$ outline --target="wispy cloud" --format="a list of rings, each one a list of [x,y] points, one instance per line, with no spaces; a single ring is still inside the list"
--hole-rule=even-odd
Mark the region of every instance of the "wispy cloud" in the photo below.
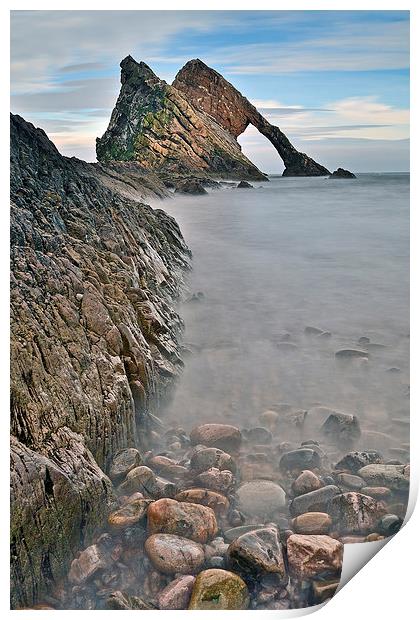
[[[372,97],[365,98],[348,98],[327,103],[326,110],[313,110],[302,108],[286,107],[286,114],[280,102],[271,100],[266,115],[271,123],[279,125],[297,147],[332,169],[340,165],[355,170],[386,171],[409,170],[409,110],[386,105]],[[262,169],[270,172],[281,171],[283,167],[272,145],[252,126],[238,139],[245,153]]]
[[[408,137],[408,110],[394,101],[407,99],[407,76],[398,82],[399,93],[389,85],[389,72],[407,68],[409,64],[408,33],[408,13],[388,11],[336,11],[330,12],[304,11],[16,11],[12,13],[11,36],[11,70],[12,110],[44,128],[63,153],[95,159],[95,138],[104,132],[119,89],[119,61],[128,54],[149,63],[160,76],[170,81],[183,63],[193,57],[199,57],[228,77],[247,94],[256,97],[252,102],[273,124],[277,124],[298,144],[320,144],[328,141],[352,139],[378,141],[390,144]],[[258,141],[253,144],[251,129],[242,139],[256,153],[261,151]],[[340,82],[347,94],[341,93],[336,77],[354,73],[352,80]],[[374,89],[379,87],[383,90],[380,98]]]
[[[379,102],[373,95],[369,97],[353,97],[327,103],[325,108],[306,108],[302,106],[285,106],[277,100],[253,100],[254,105],[262,112],[272,124],[281,126],[284,131],[294,137],[303,140],[310,136],[310,140],[334,137],[348,137],[356,135],[361,138],[370,139],[398,140],[409,138],[409,109],[399,108]],[[253,133],[252,128],[249,135]]]
[[[34,112],[53,112],[60,111],[65,112],[77,110],[82,110],[104,108],[110,109],[115,102],[119,87],[119,81],[115,78],[102,78],[92,77],[88,79],[71,80],[54,85],[45,90],[14,94],[12,97],[12,103],[15,108],[20,109],[24,108],[29,109]]]
[[[330,136],[327,140],[306,140],[295,139],[295,145],[299,150],[310,153],[310,155],[330,169],[335,169],[340,166],[355,172],[396,172],[409,170],[409,140],[381,140],[357,138],[338,138]],[[270,173],[281,173],[284,167],[273,146],[261,136],[256,136],[250,145],[247,139],[252,130],[248,130],[240,138],[245,154],[252,157],[254,162],[260,169]]]
[[[106,68],[106,64],[99,62],[84,62],[86,63],[73,64],[58,68],[58,73],[73,73],[88,72],[93,71],[102,70]]]
[[[229,15],[222,12],[204,14],[199,11],[121,11],[11,11],[11,64],[12,92],[29,92],[47,90],[55,85],[55,75],[70,66],[91,64],[91,69],[98,64],[105,65],[114,73],[118,73],[117,64],[122,58],[129,54],[142,58],[161,54],[172,38],[179,33],[191,30],[198,32],[207,32],[233,19]]]
[[[259,100],[251,99],[251,103],[258,109],[261,114],[270,115],[282,116],[305,113],[306,112],[326,112],[331,110],[327,108],[311,108],[297,105],[291,106],[282,105],[281,103],[275,100]]]
[[[308,36],[307,40],[296,42],[292,41],[249,44],[238,46],[228,46],[210,55],[210,60],[216,64],[223,64],[229,74],[246,74],[263,73],[277,75],[288,73],[316,71],[362,71],[403,69],[409,67],[409,26],[407,21],[385,24],[367,24],[357,31],[350,24],[341,24],[330,35],[321,38]]]

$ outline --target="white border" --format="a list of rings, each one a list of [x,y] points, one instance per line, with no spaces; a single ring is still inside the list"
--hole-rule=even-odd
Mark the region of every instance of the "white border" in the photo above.
[[[0,513],[1,523],[1,578],[2,590],[1,608],[8,614],[39,616],[47,612],[9,611],[9,525],[8,502],[9,474],[8,455],[9,451],[8,434],[9,368],[8,351],[9,347],[8,330],[9,305],[8,292],[8,229],[9,157],[8,142],[4,137],[9,135],[9,100],[7,96],[9,81],[9,10],[148,10],[349,10],[411,10],[411,23],[412,111],[412,134],[411,167],[414,173],[411,177],[412,205],[419,206],[418,156],[418,137],[420,133],[418,117],[418,95],[420,88],[418,73],[419,27],[418,10],[415,2],[363,1],[341,2],[333,1],[305,2],[297,0],[290,3],[261,0],[256,4],[247,0],[202,2],[192,1],[164,2],[157,0],[151,4],[121,0],[117,3],[104,1],[75,0],[62,2],[42,1],[38,2],[22,1],[9,2],[1,10],[0,29],[2,82],[1,147],[2,200],[0,211],[0,228],[3,237],[0,246],[0,273],[2,286],[1,323],[1,355],[0,384],[3,405],[1,438],[4,444],[0,452],[4,499]],[[381,545],[375,543],[347,546],[345,554],[345,573],[358,572],[351,580],[351,585],[345,587],[317,613],[320,620],[354,620],[355,615],[363,620],[377,617],[385,620],[399,618],[410,619],[416,617],[418,610],[417,600],[419,561],[416,549],[420,535],[420,512],[418,508],[402,531],[387,544],[385,549],[360,571],[362,545],[364,552],[376,552]],[[419,264],[419,216],[416,209],[411,210],[411,263],[414,267],[411,274],[411,317],[420,317],[419,298],[415,269]],[[243,613],[252,615],[253,619],[279,614],[280,618],[303,616],[318,609],[309,607],[309,610],[225,612],[232,619],[240,618]],[[412,446],[418,446],[420,406],[417,384],[413,384],[411,400],[411,432]],[[419,450],[412,449],[410,507],[412,511],[417,494],[419,475]],[[417,322],[412,321],[412,347],[411,366],[413,377],[418,369],[417,351],[419,340]],[[139,614],[156,617],[156,611],[146,612],[124,612],[137,618]],[[214,616],[213,612],[189,612],[191,619],[195,613],[209,618]],[[184,618],[185,612],[169,612],[172,618]],[[71,611],[57,611],[61,615],[76,613]],[[106,612],[108,616],[117,612]]]

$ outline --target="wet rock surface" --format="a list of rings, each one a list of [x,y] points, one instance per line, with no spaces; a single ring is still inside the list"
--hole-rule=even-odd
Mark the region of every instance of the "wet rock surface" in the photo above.
[[[184,428],[160,429],[160,444],[142,457],[146,463],[130,470],[125,480],[137,480],[128,496],[124,482],[117,487],[117,506],[108,516],[109,529],[75,558],[69,572],[66,603],[56,603],[55,607],[139,609],[286,609],[303,607],[325,601],[333,595],[339,583],[344,544],[374,541],[395,534],[402,525],[401,507],[407,498],[408,465],[382,464],[383,456],[377,451],[350,451],[338,448],[336,441],[306,439],[299,443],[277,442],[284,429],[273,424],[269,442],[260,444],[256,452],[254,441],[270,437],[258,427],[256,432],[222,424],[203,424],[191,431],[192,447]],[[176,475],[167,491],[177,490],[174,497],[157,498],[154,482],[171,473]],[[197,480],[206,478],[217,490],[197,485]],[[176,446],[171,453],[161,449],[168,441]],[[223,440],[224,449],[203,444]],[[380,481],[383,486],[367,486],[370,480]],[[271,479],[258,478],[261,470],[270,475]],[[109,585],[114,590],[103,599]],[[324,422],[333,413],[324,411]]]
[[[342,168],[338,168],[331,174],[329,178],[337,179],[355,179],[357,178],[355,174],[349,171]]]
[[[121,508],[109,515],[108,522],[111,528],[122,529],[136,524],[146,515],[148,507],[152,500],[142,499],[135,499],[129,502]]]
[[[202,195],[207,193],[206,189],[200,181],[192,179],[193,180],[187,179],[178,184],[175,190],[176,193],[179,193],[195,195]]]
[[[300,471],[304,469],[319,468],[321,461],[319,454],[314,450],[308,447],[304,447],[294,451],[287,452],[281,457],[279,465],[280,469],[292,470],[296,470]]]
[[[314,512],[326,510],[328,512],[329,507],[332,500],[336,495],[340,494],[340,489],[334,485],[327,485],[321,488],[298,496],[293,499],[290,504],[289,508],[291,515],[298,515],[307,512]]]
[[[253,188],[253,186],[249,183],[246,181],[241,181],[237,186],[238,189],[246,189]]]
[[[145,546],[145,550],[153,565],[160,571],[166,574],[184,573],[187,574],[197,572],[204,562],[204,552],[202,546],[192,541],[177,535],[167,534],[155,534],[146,539]]]
[[[276,528],[263,528],[242,535],[232,542],[228,549],[229,564],[233,569],[242,573],[249,574],[255,577],[262,573],[273,573],[278,574],[283,580],[286,576],[281,543]]]
[[[310,470],[303,470],[293,482],[292,486],[292,490],[295,495],[302,495],[309,492],[317,490],[323,486],[323,484],[319,477]]]
[[[403,465],[377,464],[371,464],[363,467],[358,471],[358,475],[365,480],[366,484],[387,487],[393,490],[407,490],[409,486],[409,471],[407,466]]]
[[[294,531],[299,534],[327,534],[331,528],[332,524],[332,519],[329,514],[318,512],[308,512],[300,515],[292,520],[291,523]]]
[[[189,609],[196,610],[236,610],[247,609],[249,604],[249,595],[247,587],[244,581],[237,575],[228,571],[217,569],[210,569],[200,573],[197,577],[195,581],[189,605]]]
[[[229,509],[229,500],[223,495],[214,491],[211,491],[207,489],[193,488],[181,492],[175,496],[175,499],[181,502],[197,503],[210,508],[217,514],[222,515],[227,513]]]
[[[345,488],[359,490],[363,487],[365,483],[363,479],[358,476],[350,474],[345,473],[341,473],[336,475],[336,479],[339,486],[341,486]]]
[[[349,492],[338,495],[331,500],[331,515],[337,526],[343,531],[354,534],[375,531],[375,527],[386,511],[384,505],[371,497],[355,492]]]
[[[69,581],[76,584],[81,584],[88,580],[98,571],[106,567],[106,560],[102,551],[97,545],[92,545],[80,553],[79,557],[72,562],[69,573]]]
[[[12,510],[11,519],[13,606],[30,605],[60,579],[81,543],[87,546],[98,529],[102,529],[114,500],[111,482],[104,472],[108,470],[118,481],[136,461],[116,456],[119,451],[148,442],[148,410],[152,410],[168,391],[182,368],[179,341],[183,323],[172,307],[181,290],[183,272],[189,267],[189,253],[175,221],[161,210],[153,210],[141,201],[144,196],[168,195],[162,183],[152,174],[148,175],[136,164],[114,164],[108,168],[61,156],[44,132],[17,116],[11,116],[11,357]]]
[[[286,495],[284,490],[278,485],[270,481],[264,480],[255,480],[245,483],[239,487],[237,491],[238,507],[243,513],[253,517],[264,516],[271,516],[274,512],[284,510],[286,503]]]
[[[28,127],[33,143],[16,158],[18,171],[35,157],[40,187],[31,190],[32,170],[14,186],[18,212],[13,270],[22,290],[14,308],[29,329],[16,329],[18,379],[12,388],[14,401],[12,486],[16,503],[12,555],[18,591],[13,601],[27,600],[52,609],[293,609],[322,602],[333,596],[340,577],[343,544],[379,540],[398,531],[404,517],[409,485],[408,444],[404,412],[394,414],[379,433],[376,424],[360,412],[359,403],[277,402],[256,395],[249,407],[256,410],[243,414],[232,384],[232,401],[205,417],[200,406],[185,413],[188,423],[181,427],[181,416],[166,420],[172,386],[182,367],[181,352],[195,350],[193,344],[181,348],[177,341],[183,325],[172,305],[180,289],[180,275],[188,263],[188,253],[172,218],[109,192],[108,165],[121,192],[125,177],[117,163],[94,166],[60,157],[41,134]],[[364,369],[384,352],[367,341],[337,341],[329,331],[302,327],[300,335],[281,333],[277,341],[300,353],[301,346],[329,347],[328,354],[336,367]],[[48,285],[49,296],[24,299],[30,311],[22,303],[27,277],[35,279],[42,291]],[[17,543],[22,532],[31,545],[32,567]],[[215,358],[229,353],[229,344],[222,340],[214,349]],[[203,293],[191,297],[191,307],[201,309]],[[166,178],[166,185],[176,190],[184,180]],[[52,179],[61,201],[58,206],[50,195]],[[357,351],[363,354],[333,356],[336,351]],[[50,430],[39,422],[44,407]],[[202,186],[212,191],[216,186],[196,177]],[[88,209],[84,204],[86,185],[90,188]],[[28,182],[30,201],[21,188]],[[36,533],[30,531],[36,514]],[[51,402],[39,386],[46,386]],[[125,170],[134,176],[131,162]]]
[[[236,451],[239,447],[241,443],[242,437],[239,429],[231,425],[219,424],[204,424],[194,428],[191,432],[190,437],[192,445],[201,444],[210,447],[214,447],[229,451],[230,450]]]
[[[357,473],[361,468],[367,465],[374,464],[378,464],[383,463],[383,458],[380,453],[375,451],[365,452],[351,452],[344,456],[336,465],[336,470],[347,470],[353,473]]]
[[[332,438],[334,442],[346,446],[351,445],[360,438],[361,434],[360,425],[357,416],[333,412],[324,423],[321,430],[327,437]]]
[[[185,502],[181,502],[167,498],[163,498],[151,504],[148,509],[147,516],[147,524],[149,533],[159,533],[176,534],[198,542],[204,543],[213,538],[217,531],[217,521],[214,511],[206,506],[198,504]]]
[[[109,472],[109,476],[113,483],[117,483],[122,482],[129,472],[136,467],[142,465],[142,460],[139,451],[134,448],[128,448],[117,453],[114,457]]]
[[[362,449],[364,433],[354,433],[354,416],[318,406],[311,409],[308,429],[305,436],[305,423],[293,440],[284,442],[285,425],[277,422],[282,415],[290,416],[292,407],[281,404],[276,412],[267,409],[260,415],[260,425],[246,429],[226,424],[202,424],[189,431],[177,425],[168,426],[154,417],[154,447],[141,455],[143,464],[137,465],[138,456],[128,459],[130,469],[121,482],[123,466],[114,479],[114,500],[105,532],[75,556],[66,583],[47,600],[56,608],[99,609],[286,609],[303,607],[325,601],[335,593],[340,577],[343,545],[378,540],[394,535],[401,526],[408,494],[409,465],[388,463],[381,451]],[[332,416],[334,420],[326,434],[323,426]],[[121,452],[117,452],[110,464],[118,464]],[[317,424],[318,435],[311,434]]]
[[[162,610],[182,610],[187,608],[190,600],[193,587],[195,581],[195,577],[191,575],[185,575],[171,582],[158,596],[158,607]]]
[[[227,453],[217,448],[210,448],[198,447],[192,455],[190,461],[191,469],[195,471],[198,474],[210,469],[215,468],[221,470],[228,470],[235,473],[236,469],[235,460]]]
[[[156,447],[144,453],[141,460],[148,464],[132,467],[120,483],[123,466],[115,479],[113,510],[108,512],[108,529],[75,557],[63,588],[54,591],[50,600],[55,608],[100,609],[283,609],[297,608],[323,602],[333,595],[339,582],[344,544],[378,540],[395,534],[402,525],[401,511],[408,494],[409,465],[383,464],[384,457],[376,451],[348,451],[330,433],[341,435],[341,418],[326,436],[321,427],[335,413],[327,409],[316,414],[321,440],[281,441],[285,427],[274,424],[268,433],[263,426],[248,430],[225,424],[204,424],[194,428],[189,435],[184,428],[173,426],[168,429],[156,418],[154,422]],[[362,441],[350,434],[347,445]],[[347,415],[343,424],[352,426],[352,416]],[[224,448],[204,445],[221,441]],[[266,423],[276,417],[263,415]],[[128,466],[137,464],[135,455]],[[117,454],[111,463],[119,463]],[[260,478],[262,472],[270,478]]]
[[[292,534],[287,541],[287,554],[288,562],[292,575],[296,578],[309,578],[321,573],[326,574],[330,573],[334,575],[340,572],[341,568],[343,552],[343,547],[342,543],[328,536],[308,535],[304,535]]]
[[[335,358],[342,360],[351,360],[363,358],[368,358],[368,352],[358,349],[341,349],[335,353]]]

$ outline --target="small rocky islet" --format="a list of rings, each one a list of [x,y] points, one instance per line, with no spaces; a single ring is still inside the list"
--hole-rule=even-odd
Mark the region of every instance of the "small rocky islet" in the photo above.
[[[376,450],[358,451],[358,437],[349,442],[353,449],[345,453],[339,428],[332,422],[338,414],[333,411],[320,428],[317,440],[281,442],[284,432],[284,414],[274,409],[259,414],[259,426],[241,429],[230,424],[208,423],[199,425],[190,430],[170,425],[151,438],[151,449],[143,454],[133,447],[118,451],[109,464],[109,474],[114,484],[114,497],[108,516],[106,529],[73,558],[67,577],[43,600],[43,605],[56,609],[131,609],[194,610],[287,609],[300,608],[324,602],[334,594],[340,582],[344,544],[381,540],[396,533],[403,523],[409,488],[409,465],[388,461]],[[256,454],[265,456],[264,469],[260,471]],[[347,425],[352,429],[354,416],[346,416]],[[262,424],[271,421],[269,429]]]

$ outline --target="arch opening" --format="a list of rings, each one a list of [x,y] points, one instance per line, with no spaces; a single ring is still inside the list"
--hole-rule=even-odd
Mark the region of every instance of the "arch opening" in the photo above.
[[[249,124],[243,133],[238,136],[237,140],[241,147],[242,151],[247,158],[263,172],[270,175],[282,175],[285,169],[285,166],[277,150],[267,137],[260,133],[254,125]]]

